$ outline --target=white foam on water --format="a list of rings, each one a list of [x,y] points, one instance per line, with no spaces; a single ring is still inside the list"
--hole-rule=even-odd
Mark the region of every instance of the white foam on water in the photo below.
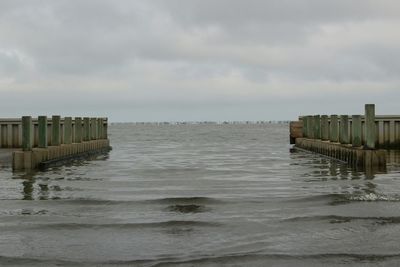
[[[395,202],[396,201],[400,201],[400,198],[397,196],[389,196],[381,194],[370,193],[365,195],[351,196],[349,199],[352,201],[391,201]]]

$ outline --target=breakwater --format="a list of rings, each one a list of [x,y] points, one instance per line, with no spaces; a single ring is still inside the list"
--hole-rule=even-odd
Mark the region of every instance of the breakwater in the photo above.
[[[374,167],[384,168],[386,164],[386,149],[394,149],[400,147],[400,116],[375,116],[375,105],[371,104],[366,104],[364,115],[321,115],[316,115],[300,116],[299,121],[290,123],[290,141],[295,147],[318,153],[327,156],[344,161],[353,166],[365,168]]]
[[[110,144],[108,138],[108,118],[68,117],[62,118],[56,115],[49,118],[42,116],[35,118],[29,116],[25,116],[20,119],[0,119],[0,148],[16,149],[12,153],[12,164],[13,170],[30,170],[46,166],[50,166],[50,163],[55,163],[98,152],[106,151],[110,149]]]

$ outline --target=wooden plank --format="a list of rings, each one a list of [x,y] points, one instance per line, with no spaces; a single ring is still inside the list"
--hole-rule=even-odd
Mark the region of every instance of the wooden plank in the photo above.
[[[12,127],[12,147],[15,148],[19,147],[19,125],[17,124],[13,124]]]
[[[34,147],[38,147],[39,141],[39,135],[38,124],[34,123],[33,126],[33,145]]]
[[[395,122],[394,120],[390,120],[389,123],[389,141],[390,145],[394,145],[395,143]]]
[[[12,133],[13,135],[12,129],[13,125],[11,124],[7,124],[7,146],[8,148],[12,148],[13,142],[13,138]]]
[[[3,148],[7,148],[7,125],[3,125],[5,124],[1,125],[1,147]]]
[[[365,121],[362,121],[361,133],[362,139],[362,144],[365,144]]]
[[[22,147],[22,124],[18,124],[18,147]]]
[[[384,121],[378,121],[378,143],[379,145],[383,145],[384,143]]]

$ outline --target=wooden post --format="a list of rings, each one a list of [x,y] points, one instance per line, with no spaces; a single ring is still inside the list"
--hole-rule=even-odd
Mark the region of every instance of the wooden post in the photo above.
[[[77,143],[81,143],[82,141],[82,119],[79,117],[75,117],[75,138],[74,142]]]
[[[102,118],[98,118],[97,121],[97,139],[102,139]]]
[[[64,144],[71,144],[72,142],[72,118],[70,117],[65,117],[64,120]]]
[[[368,149],[375,149],[376,136],[375,115],[375,105],[373,104],[366,104],[365,107],[365,148]]]
[[[58,146],[61,144],[60,131],[60,123],[61,117],[57,115],[53,115],[52,118],[52,134],[51,145],[54,146]]]
[[[32,131],[33,126],[32,124],[32,120],[31,116],[23,116],[22,119],[22,147],[23,151],[31,151],[32,149],[33,132]]]
[[[321,137],[321,124],[320,115],[315,115],[314,118],[314,139],[320,139]]]
[[[89,117],[85,117],[84,120],[84,125],[83,127],[84,131],[83,140],[86,141],[90,141],[91,139],[90,119]]]
[[[354,147],[358,147],[362,146],[362,123],[361,116],[359,115],[353,115],[352,118],[352,142],[351,142]]]
[[[303,137],[306,138],[308,137],[307,133],[308,129],[307,130],[308,124],[307,116],[303,116],[302,118],[303,124],[302,133],[303,131]],[[104,136],[103,137],[104,139]]]
[[[329,140],[329,125],[328,116],[326,115],[322,115],[321,118],[321,139],[325,141]]]
[[[309,122],[308,126],[309,132],[309,134],[308,135],[310,139],[314,139],[314,126],[315,128],[314,124],[315,126],[314,120],[314,116],[308,116]]]
[[[84,135],[84,139],[82,140],[86,141],[90,141],[92,135],[90,131],[91,130],[90,127],[90,118],[86,118],[88,117],[84,118],[83,119],[83,128],[85,133]]]
[[[339,138],[339,142],[342,144],[348,144],[349,142],[349,122],[348,115],[341,115],[340,118],[340,125]]]
[[[47,132],[48,123],[47,120],[47,116],[39,116],[38,119],[38,147],[41,148],[46,148],[48,147]]]
[[[108,118],[105,118],[103,122],[103,139],[108,139]]]
[[[90,122],[91,126],[91,140],[96,140],[97,138],[97,119],[95,118],[91,118]]]
[[[331,142],[335,142],[337,143],[339,141],[338,136],[338,116],[336,115],[331,115],[330,118],[330,140]]]

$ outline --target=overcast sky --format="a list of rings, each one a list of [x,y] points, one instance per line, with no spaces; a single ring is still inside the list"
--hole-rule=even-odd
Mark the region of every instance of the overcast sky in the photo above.
[[[24,115],[59,114],[63,116],[107,116],[113,121],[251,120],[270,120],[293,119],[302,114],[362,114],[364,103],[376,103],[378,114],[400,114],[400,1],[396,0],[239,0],[49,0],[0,0],[0,117],[14,117]]]

